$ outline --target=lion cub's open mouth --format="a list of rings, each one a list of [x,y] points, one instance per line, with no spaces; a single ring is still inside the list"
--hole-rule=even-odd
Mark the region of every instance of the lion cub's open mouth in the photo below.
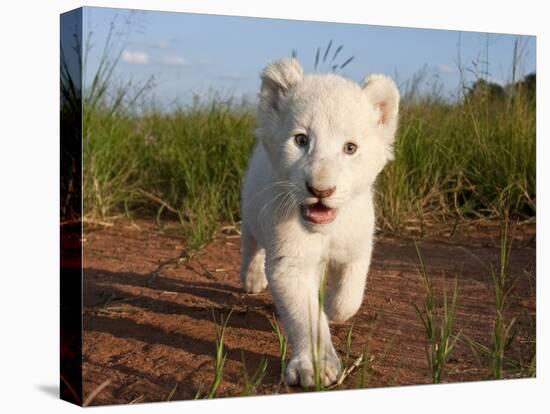
[[[336,215],[336,209],[328,207],[318,201],[317,203],[310,205],[302,205],[301,211],[303,219],[309,222],[316,224],[327,224],[333,221]]]

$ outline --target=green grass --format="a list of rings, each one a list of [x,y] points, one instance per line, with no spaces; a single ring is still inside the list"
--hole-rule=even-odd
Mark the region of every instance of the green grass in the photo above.
[[[266,357],[262,358],[255,371],[251,375],[247,369],[243,351],[241,354],[241,359],[243,368],[242,377],[243,381],[243,385],[242,396],[249,396],[257,394],[257,389],[261,384],[265,376],[267,371],[267,367],[268,363]]]
[[[348,367],[352,350],[352,335],[353,331],[354,323],[352,322],[349,327],[346,336],[345,359],[344,357],[343,363],[344,367]]]
[[[447,295],[447,288],[443,285],[442,305],[440,310],[436,303],[437,298],[434,292],[433,279],[427,271],[418,245],[415,243],[420,265],[419,272],[425,289],[424,306],[421,308],[414,304],[415,309],[423,324],[427,340],[426,352],[426,356],[433,384],[442,382],[445,367],[454,346],[459,337],[461,332],[453,333],[456,312],[458,305],[458,293],[457,278],[455,281],[452,297],[450,301]]]
[[[83,158],[84,170],[84,207],[87,218],[106,220],[121,214],[176,218],[180,220],[185,241],[190,249],[197,248],[210,238],[219,222],[233,222],[239,219],[240,182],[253,141],[252,134],[254,119],[251,113],[221,104],[213,103],[207,106],[178,111],[169,114],[151,113],[138,116],[130,114],[114,113],[101,109],[87,116],[88,122],[85,126],[85,141]]]
[[[274,314],[273,315],[272,319],[268,319],[276,336],[279,350],[280,364],[280,375],[279,384],[283,384],[285,375],[286,365],[286,360],[288,345],[288,341],[285,335],[284,335]]]
[[[362,389],[367,387],[368,385],[371,374],[370,369],[371,371],[370,362],[370,355],[367,343],[365,344],[362,351],[361,358],[360,369],[358,378],[357,383],[357,387]]]
[[[85,104],[83,171],[85,217],[89,220],[105,221],[121,215],[176,219],[181,222],[182,234],[190,249],[198,248],[210,239],[220,222],[235,222],[239,220],[240,185],[253,144],[254,114],[251,110],[231,104],[214,102],[164,114],[153,110],[138,115],[125,111],[111,111],[109,107],[95,106],[92,113]],[[401,124],[395,146],[396,158],[384,170],[378,180],[376,201],[379,223],[385,230],[400,232],[407,223],[430,221],[438,223],[451,223],[469,219],[496,218],[504,199],[508,200],[508,214],[527,220],[535,216],[535,109],[525,98],[517,97],[494,106],[488,101],[448,104],[418,100],[403,103],[401,113]]]
[[[535,108],[533,102],[519,92],[515,97],[496,102],[482,97],[477,100],[469,99],[453,104],[444,104],[427,98],[405,102],[401,109],[400,127],[395,146],[395,160],[386,167],[379,178],[377,188],[377,204],[380,221],[387,229],[399,231],[407,221],[415,220],[421,223],[426,219],[438,222],[450,222],[472,218],[493,218],[498,217],[504,199],[509,200],[509,213],[525,219],[535,216],[535,171]]]
[[[506,212],[503,212],[500,224],[500,237],[499,260],[497,268],[491,264],[487,266],[493,286],[495,312],[490,344],[484,344],[469,337],[466,340],[479,363],[481,364],[480,354],[486,359],[488,368],[488,378],[493,379],[500,379],[517,375],[524,377],[534,377],[536,373],[536,344],[535,323],[531,318],[527,318],[529,324],[527,336],[529,341],[533,344],[529,352],[530,358],[526,361],[514,359],[510,354],[512,343],[516,335],[518,327],[516,318],[507,316],[508,308],[510,304],[510,295],[516,281],[510,279],[509,268],[509,258],[512,247],[513,238],[509,234],[509,219]]]
[[[214,374],[207,393],[203,397],[201,388],[198,389],[194,399],[211,399],[216,397],[219,386],[222,380],[225,364],[227,357],[227,353],[225,349],[224,341],[225,331],[233,310],[231,310],[225,319],[222,313],[218,324],[213,310],[213,318],[216,325],[216,330],[215,361]]]
[[[511,288],[507,282],[508,276],[508,267],[509,255],[512,247],[511,240],[508,236],[508,220],[503,220],[501,226],[499,267],[497,272],[491,266],[491,277],[493,282],[495,298],[495,306],[496,314],[493,328],[492,341],[492,345],[490,355],[491,366],[490,370],[492,378],[497,379],[502,378],[503,374],[505,351],[509,347],[513,337],[512,332],[515,322],[514,317],[507,323],[505,317],[505,313]]]

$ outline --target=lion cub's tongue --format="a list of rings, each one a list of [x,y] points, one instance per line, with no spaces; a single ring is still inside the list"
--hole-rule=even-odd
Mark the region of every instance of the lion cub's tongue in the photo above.
[[[309,206],[304,206],[303,213],[305,219],[316,224],[325,224],[329,223],[333,221],[335,217],[335,210],[325,206],[321,203],[317,203]]]

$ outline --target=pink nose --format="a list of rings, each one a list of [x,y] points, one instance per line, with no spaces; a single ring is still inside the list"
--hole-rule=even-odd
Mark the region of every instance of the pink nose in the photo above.
[[[310,194],[314,195],[315,197],[322,198],[326,198],[332,195],[337,187],[334,187],[322,190],[313,187],[307,183],[306,182],[306,187]]]

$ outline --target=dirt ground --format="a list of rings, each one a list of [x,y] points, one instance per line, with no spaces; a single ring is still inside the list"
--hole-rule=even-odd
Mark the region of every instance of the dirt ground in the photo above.
[[[232,311],[225,335],[227,360],[218,396],[235,396],[243,394],[243,359],[249,373],[253,372],[263,359],[267,357],[267,372],[257,394],[300,392],[299,388],[288,388],[279,384],[280,363],[277,339],[268,319],[276,312],[269,293],[246,295],[239,285],[239,237],[232,229],[219,231],[214,240],[189,259],[182,239],[168,228],[160,232],[154,222],[121,220],[108,227],[87,227],[84,239],[84,325],[83,358],[84,398],[109,380],[93,400],[92,405],[186,399],[194,398],[198,390],[206,391],[211,383],[214,370],[216,320]],[[413,305],[423,306],[424,290],[417,270],[418,260],[412,237],[378,234],[364,300],[360,310],[349,322],[331,325],[335,347],[344,359],[346,352],[346,335],[353,322],[351,361],[360,355],[366,345],[369,351],[368,387],[431,383],[431,376],[426,359],[426,333]],[[488,265],[497,265],[499,250],[498,225],[460,225],[451,237],[448,231],[433,232],[417,241],[433,280],[437,297],[441,299],[443,283],[450,289],[457,277],[460,296],[454,331],[462,331],[449,360],[443,382],[487,380],[489,362],[483,354],[475,355],[465,337],[489,347],[495,315],[493,286]],[[527,365],[533,355],[535,344],[535,225],[523,225],[514,229],[510,266],[511,291],[505,316],[507,321],[515,318],[513,338],[506,355],[518,365]],[[356,371],[338,388],[355,388],[360,380]],[[507,377],[526,375],[521,371],[509,370]]]

